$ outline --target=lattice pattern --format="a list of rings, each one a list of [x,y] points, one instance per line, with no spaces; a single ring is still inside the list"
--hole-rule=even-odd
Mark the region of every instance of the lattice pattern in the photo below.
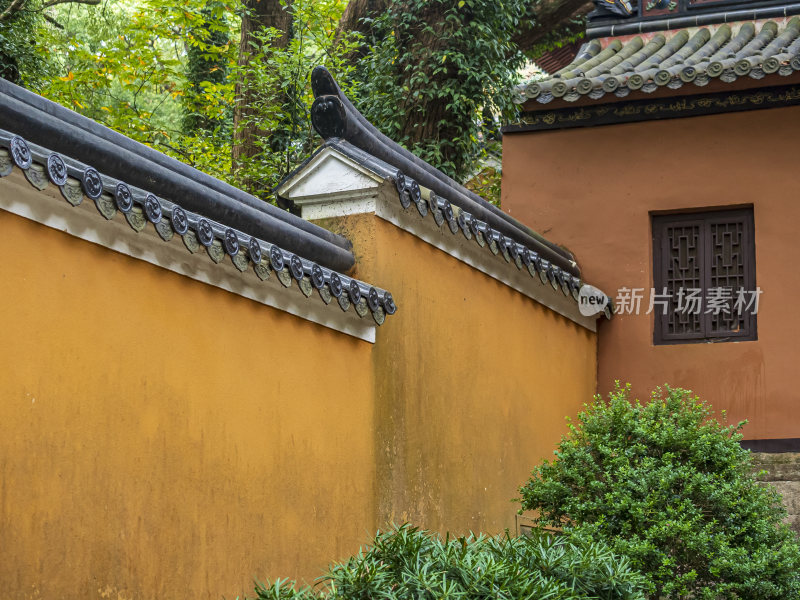
[[[701,228],[699,224],[687,224],[666,227],[667,246],[669,254],[666,272],[666,288],[671,298],[666,316],[667,322],[667,334],[696,334],[702,332],[702,314],[691,314],[687,307],[684,295],[686,290],[702,288],[701,270],[702,260]]]
[[[739,314],[734,305],[738,291],[747,289],[745,274],[745,223],[742,218],[731,222],[713,222],[709,223],[710,245],[710,271],[709,290],[722,290],[720,298],[730,297],[720,303],[721,309],[718,314],[710,313],[710,332],[721,333],[725,332],[736,333],[746,327],[746,313]]]
[[[756,339],[756,319],[751,302],[756,288],[753,213],[751,208],[703,213],[657,216],[653,218],[654,248],[654,282],[656,290],[666,289],[669,299],[666,314],[656,314],[655,343],[674,343],[686,341],[723,341],[727,339]]]

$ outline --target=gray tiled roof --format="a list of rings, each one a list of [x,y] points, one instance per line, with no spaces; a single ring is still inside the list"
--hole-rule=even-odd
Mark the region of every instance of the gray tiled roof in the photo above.
[[[623,98],[632,91],[652,92],[663,86],[675,89],[688,84],[704,86],[716,77],[727,83],[746,76],[756,79],[775,73],[786,76],[800,70],[800,17],[794,17],[784,24],[769,20],[760,25],[750,22],[720,25],[716,27],[683,29],[626,39],[591,40],[578,54],[571,64],[544,80],[522,84],[515,89],[515,102],[521,104],[533,98],[544,105],[557,97],[572,102],[584,96],[595,99],[611,93]]]
[[[0,179],[9,176],[16,168],[21,170],[30,184],[42,192],[51,185],[57,186],[64,200],[73,207],[78,207],[86,199],[91,200],[106,222],[113,221],[120,212],[130,228],[139,234],[150,224],[165,243],[180,237],[186,249],[192,254],[205,251],[214,263],[219,264],[228,257],[238,271],[244,273],[252,272],[262,283],[274,275],[283,288],[291,288],[293,281],[306,298],[310,298],[315,290],[326,305],[335,300],[346,313],[351,305],[361,319],[371,313],[373,319],[379,326],[398,309],[389,292],[323,266],[274,244],[187,209],[172,201],[162,198],[104,173],[80,161],[31,143],[8,131],[0,129]]]
[[[526,271],[531,277],[571,298],[580,305],[581,299],[580,290],[586,282],[576,275],[558,266],[553,260],[554,256],[540,247],[537,251],[492,228],[490,224],[430,189],[421,187],[412,177],[407,176],[392,165],[372,155],[344,139],[334,137],[329,139],[310,157],[282,182],[288,182],[297,175],[308,169],[314,158],[327,149],[332,149],[387,180],[393,181],[402,210],[421,219],[431,216],[436,227],[442,232],[474,241],[479,248],[484,248],[496,256],[501,255],[506,262],[513,265],[520,271]],[[608,319],[612,318],[613,300],[609,296],[603,314]]]
[[[356,264],[351,244],[348,240],[276,207],[241,190],[212,177],[49,100],[0,78],[0,128],[19,136],[29,142],[83,162],[105,175],[125,182],[157,196],[180,202],[181,207],[260,239],[266,240],[334,271],[347,272]]]
[[[454,205],[462,209],[494,231],[536,252],[549,262],[571,276],[580,276],[580,271],[573,255],[567,250],[546,239],[512,217],[396,143],[383,134],[360,113],[344,94],[330,73],[322,66],[314,68],[311,78],[315,99],[311,110],[312,124],[317,132],[326,140],[341,139],[364,152],[370,157],[382,161],[397,173],[396,181],[413,182],[414,189],[424,186]]]

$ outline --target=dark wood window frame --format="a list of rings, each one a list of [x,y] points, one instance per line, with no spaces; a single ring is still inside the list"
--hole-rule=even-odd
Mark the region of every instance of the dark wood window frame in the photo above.
[[[749,292],[756,291],[756,269],[753,207],[687,213],[651,215],[653,239],[653,268],[654,294],[661,294],[666,287],[670,298],[666,313],[658,307],[654,307],[654,345],[671,344],[757,340],[757,316],[751,308],[736,319],[734,305],[740,287]],[[692,316],[678,310],[678,287],[701,288],[702,310],[700,314]],[[729,313],[718,315],[709,312],[706,301],[710,290],[722,287],[731,290],[732,299],[728,305]],[[733,286],[719,285],[720,280],[726,283],[732,280],[738,282]],[[737,243],[731,241],[734,233],[740,236]],[[686,281],[691,282],[690,286],[679,285]],[[676,271],[680,271],[681,277],[676,276]],[[682,257],[677,260],[676,253]]]

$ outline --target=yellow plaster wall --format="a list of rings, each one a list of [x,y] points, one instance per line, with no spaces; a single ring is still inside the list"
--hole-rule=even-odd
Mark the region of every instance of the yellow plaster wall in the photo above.
[[[317,577],[330,560],[351,554],[372,530],[374,468],[371,345],[264,306],[0,211],[2,345],[0,358],[0,598],[28,599],[231,598],[252,590],[252,577]]]
[[[540,459],[549,456],[566,427],[565,416],[575,414],[595,391],[596,336],[506,286],[373,215],[349,217],[328,225],[347,234],[355,243],[358,276],[393,291],[400,310],[379,329],[375,346],[1,211],[1,280],[0,411],[0,598],[69,599],[231,598],[252,592],[252,577],[288,577],[313,580],[329,562],[349,556],[381,526],[407,521],[435,530],[498,532],[515,527],[517,489]]]
[[[541,458],[549,458],[566,428],[565,416],[575,415],[596,391],[596,335],[492,278],[374,215],[359,215],[325,223],[354,240],[358,276],[391,289],[400,309],[380,329],[374,350],[377,478],[377,523],[409,521],[433,530],[500,532],[515,528],[517,490]]]

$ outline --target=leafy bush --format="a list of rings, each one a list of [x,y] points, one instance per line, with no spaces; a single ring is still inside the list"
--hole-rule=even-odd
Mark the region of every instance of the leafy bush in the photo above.
[[[609,544],[613,551],[626,556],[649,580],[651,598],[746,599],[800,598],[800,551],[796,538],[781,521],[785,514],[778,495],[772,488],[760,486],[753,477],[750,453],[740,447],[742,422],[736,426],[723,425],[711,418],[711,408],[690,392],[680,389],[656,389],[647,405],[629,401],[629,386],[616,389],[605,402],[599,396],[578,417],[578,422],[562,440],[554,461],[538,466],[521,490],[523,508],[538,511],[538,524],[561,527]]]
[[[529,538],[471,536],[442,539],[436,535],[405,525],[391,531],[378,534],[371,545],[346,562],[333,566],[323,581],[326,589],[296,588],[294,584],[279,580],[269,585],[257,584],[256,591],[260,600],[310,600],[314,598],[329,600],[349,600],[375,598],[390,600],[488,599],[575,600],[642,600],[643,578],[631,569],[627,560],[617,557],[602,543],[590,542],[573,535],[555,537],[539,532]]]

